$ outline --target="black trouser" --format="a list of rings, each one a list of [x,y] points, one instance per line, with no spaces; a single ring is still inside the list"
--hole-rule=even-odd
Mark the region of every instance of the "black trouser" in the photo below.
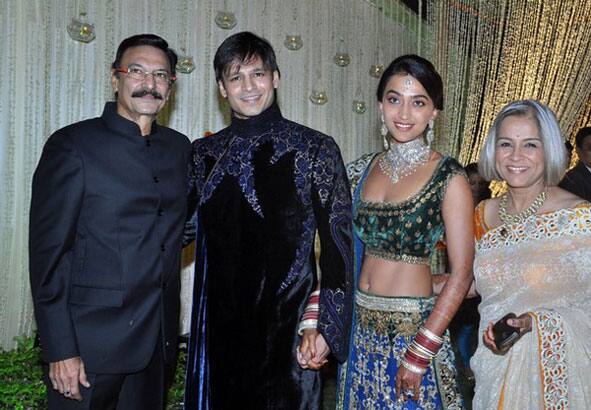
[[[83,398],[82,402],[66,398],[51,386],[48,375],[49,365],[44,365],[44,380],[47,385],[49,410],[160,410],[165,408],[166,402],[166,392],[172,380],[172,374],[173,365],[168,365],[164,363],[161,344],[157,343],[154,353],[146,368],[138,372],[130,374],[103,374],[87,373],[87,377],[90,384],[89,388],[79,385]]]

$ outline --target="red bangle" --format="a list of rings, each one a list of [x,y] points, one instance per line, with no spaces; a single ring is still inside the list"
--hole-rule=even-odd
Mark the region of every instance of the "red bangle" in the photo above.
[[[414,339],[413,343],[416,343],[434,354],[438,353],[437,352],[440,348],[442,344],[441,344],[429,339],[421,333],[417,333]]]

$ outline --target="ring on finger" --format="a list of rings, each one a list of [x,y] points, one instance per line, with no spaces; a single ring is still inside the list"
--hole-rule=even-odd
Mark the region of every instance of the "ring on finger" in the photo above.
[[[72,393],[68,390],[66,390],[65,392],[64,390],[64,395],[66,396],[70,396],[71,394]]]

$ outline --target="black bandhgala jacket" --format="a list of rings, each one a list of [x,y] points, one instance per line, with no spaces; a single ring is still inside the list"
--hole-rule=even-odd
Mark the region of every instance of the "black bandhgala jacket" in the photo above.
[[[44,359],[50,363],[80,355],[88,373],[122,374],[137,372],[146,367],[158,344],[163,348],[165,361],[175,361],[178,336],[181,243],[186,211],[186,166],[190,150],[190,143],[187,137],[173,130],[153,123],[150,135],[143,137],[137,124],[118,115],[115,102],[106,104],[102,117],[79,122],[56,131],[48,140],[33,178],[30,218],[29,257],[30,278],[37,325]]]

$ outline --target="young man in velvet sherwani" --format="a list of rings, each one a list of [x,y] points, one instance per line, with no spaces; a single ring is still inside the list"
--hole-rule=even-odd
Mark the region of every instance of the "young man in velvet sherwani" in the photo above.
[[[220,93],[230,104],[232,115],[231,125],[212,136],[194,142],[189,173],[189,218],[186,228],[186,242],[196,238],[196,267],[185,409],[315,409],[320,405],[320,377],[317,371],[331,351],[339,362],[345,359],[350,324],[352,273],[351,203],[346,175],[339,149],[332,138],[283,118],[274,96],[281,80],[273,49],[267,41],[249,32],[242,32],[227,38],[216,51],[214,66]],[[313,241],[317,230],[321,245],[321,281],[316,270]]]

